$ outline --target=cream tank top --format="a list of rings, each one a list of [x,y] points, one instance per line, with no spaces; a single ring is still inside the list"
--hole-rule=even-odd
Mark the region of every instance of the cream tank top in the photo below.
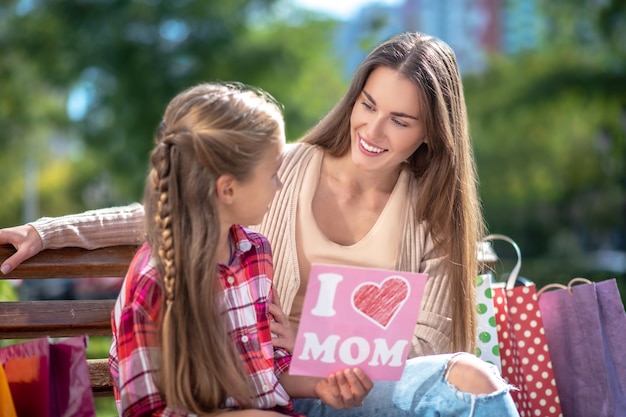
[[[312,263],[336,264],[387,269],[394,269],[399,257],[403,234],[404,223],[402,219],[406,219],[408,187],[408,171],[403,170],[381,214],[369,232],[359,241],[349,246],[340,245],[327,238],[318,227],[312,212],[312,201],[319,181],[323,152],[318,152],[311,160],[304,176],[298,199],[296,222],[296,230],[297,248],[300,278],[300,285],[292,307],[290,320],[297,325],[300,315],[304,296],[308,282],[310,268]]]

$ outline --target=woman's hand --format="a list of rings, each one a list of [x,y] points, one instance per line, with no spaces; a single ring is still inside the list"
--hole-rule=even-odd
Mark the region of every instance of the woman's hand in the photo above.
[[[219,411],[201,416],[204,417],[216,417],[218,416],[229,417],[285,417],[285,415],[270,410],[250,409],[244,410],[227,410]]]
[[[43,247],[43,243],[41,237],[33,226],[27,224],[9,228],[0,229],[0,244],[9,244],[13,245],[17,252],[5,260],[0,267],[0,271],[6,275],[18,266],[23,262],[41,251]]]
[[[285,348],[288,352],[293,353],[297,329],[292,326],[288,318],[285,314],[281,306],[279,297],[275,289],[273,287],[273,301],[269,308],[269,313],[272,315],[274,320],[270,324],[270,330],[273,334],[273,345],[277,347]]]
[[[315,395],[319,398],[326,404],[337,409],[346,409],[361,406],[363,401],[373,387],[373,383],[365,374],[362,370],[355,368],[353,369],[348,369],[332,374],[328,377],[319,381],[315,386]]]

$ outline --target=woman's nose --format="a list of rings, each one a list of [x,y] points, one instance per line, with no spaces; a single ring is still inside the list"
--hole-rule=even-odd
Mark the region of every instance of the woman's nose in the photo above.
[[[378,138],[384,136],[384,119],[378,115],[374,115],[368,122],[366,131],[369,138]]]

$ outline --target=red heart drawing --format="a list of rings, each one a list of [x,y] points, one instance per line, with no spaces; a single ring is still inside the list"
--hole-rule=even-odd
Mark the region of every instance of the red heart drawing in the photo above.
[[[352,303],[355,310],[384,329],[386,329],[406,300],[409,295],[409,285],[404,278],[397,276],[392,276],[387,278],[379,285],[372,282],[364,283],[357,286],[352,295]]]

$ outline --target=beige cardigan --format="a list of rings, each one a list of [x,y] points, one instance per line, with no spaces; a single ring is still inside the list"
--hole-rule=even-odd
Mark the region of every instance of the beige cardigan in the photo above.
[[[447,281],[443,266],[446,260],[433,255],[433,247],[426,224],[416,222],[414,207],[410,207],[408,217],[403,221],[406,225],[400,258],[395,265],[397,270],[428,273],[429,277],[412,343],[411,357],[429,354],[446,353],[451,351],[451,337],[450,300]],[[294,298],[299,288],[300,281],[296,245],[296,211],[299,191],[305,171],[315,152],[322,152],[319,148],[305,144],[289,145],[279,173],[283,186],[274,199],[262,223],[254,228],[267,236],[272,245],[275,265],[274,281],[286,314],[290,312]],[[79,214],[53,218],[42,218],[32,223],[39,233],[45,248],[56,248],[66,246],[93,248],[121,244],[139,244],[145,240],[143,206],[135,203],[128,206],[94,210]],[[408,188],[417,191],[414,181],[410,180]]]
[[[447,277],[443,272],[444,259],[434,257],[432,253],[433,246],[426,225],[416,222],[414,208],[410,206],[408,218],[403,221],[406,225],[403,243],[401,247],[401,258],[397,260],[396,270],[428,273],[429,277],[425,291],[418,321],[414,333],[411,356],[418,356],[437,353],[446,353],[451,351],[451,333],[452,329],[449,309],[450,301],[447,289]],[[321,152],[320,148],[305,144],[289,145],[289,147],[279,173],[283,186],[274,199],[262,223],[256,228],[267,237],[272,245],[275,269],[274,280],[285,313],[289,314],[295,296],[299,288],[300,280],[296,244],[296,216],[298,196],[306,168],[316,152]],[[408,189],[415,189],[415,182],[410,180]]]

